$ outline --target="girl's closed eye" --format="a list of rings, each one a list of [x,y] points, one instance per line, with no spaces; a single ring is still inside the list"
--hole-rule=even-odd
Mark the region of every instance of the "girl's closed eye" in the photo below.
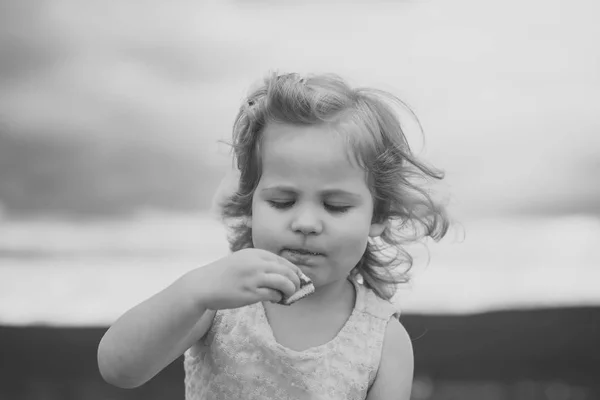
[[[286,209],[291,207],[295,204],[293,200],[268,200],[269,205],[274,208],[279,209]]]
[[[328,211],[335,213],[344,213],[348,211],[351,207],[352,206],[344,205],[339,205],[335,204],[325,203],[324,206]]]

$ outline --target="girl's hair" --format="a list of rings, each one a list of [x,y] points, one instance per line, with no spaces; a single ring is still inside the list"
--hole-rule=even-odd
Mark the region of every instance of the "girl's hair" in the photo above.
[[[347,141],[350,154],[368,174],[368,182],[374,201],[373,223],[389,223],[382,235],[377,239],[370,238],[363,256],[350,274],[362,276],[364,284],[383,299],[390,300],[396,291],[397,284],[407,282],[413,259],[403,246],[428,236],[438,241],[447,233],[449,222],[443,207],[436,204],[422,185],[432,178],[443,179],[443,173],[427,166],[411,152],[397,115],[392,107],[394,103],[410,110],[402,101],[387,92],[368,88],[352,88],[337,75],[315,75],[304,78],[297,74],[278,75],[271,72],[259,87],[251,91],[247,99],[241,106],[233,127],[233,151],[240,177],[237,191],[220,204],[221,217],[230,229],[229,241],[231,252],[253,246],[251,227],[242,221],[251,218],[253,195],[261,176],[261,151],[262,133],[266,125],[271,122],[301,125],[327,124]],[[394,273],[399,265],[406,266],[402,272]]]

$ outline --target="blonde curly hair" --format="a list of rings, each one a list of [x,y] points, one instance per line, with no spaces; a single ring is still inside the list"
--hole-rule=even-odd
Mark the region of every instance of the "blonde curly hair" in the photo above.
[[[261,177],[261,151],[262,133],[267,123],[274,122],[301,125],[329,124],[346,138],[349,151],[368,174],[368,183],[374,202],[372,219],[374,223],[388,222],[388,226],[379,238],[370,238],[363,256],[353,269],[351,275],[360,275],[365,285],[383,299],[390,300],[396,292],[397,284],[408,282],[408,272],[414,260],[404,247],[427,236],[439,241],[447,232],[450,223],[444,207],[434,202],[424,185],[431,179],[443,179],[443,173],[426,165],[412,153],[402,129],[398,113],[394,112],[394,104],[410,110],[401,100],[387,92],[370,88],[352,88],[337,75],[314,75],[303,77],[297,74],[281,74],[271,73],[251,92],[240,108],[234,123],[232,146],[239,176],[236,192],[219,201],[218,210],[223,220],[230,229],[229,241],[231,252],[253,247],[251,226],[239,222],[252,217],[252,197]],[[400,266],[406,267],[397,273]]]

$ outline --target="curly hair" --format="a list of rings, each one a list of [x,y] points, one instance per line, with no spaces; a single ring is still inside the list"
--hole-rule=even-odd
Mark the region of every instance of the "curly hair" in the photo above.
[[[412,152],[404,134],[398,114],[394,112],[394,104],[411,111],[402,101],[388,92],[370,88],[352,88],[336,74],[311,75],[304,78],[297,74],[278,75],[272,72],[251,92],[240,108],[234,123],[232,148],[240,175],[237,191],[219,204],[222,220],[230,228],[228,240],[232,252],[253,246],[251,225],[242,222],[252,217],[252,197],[261,177],[261,153],[262,133],[266,125],[271,122],[301,125],[328,124],[346,139],[349,152],[367,173],[369,188],[373,197],[373,223],[388,223],[380,238],[369,238],[365,252],[350,274],[354,276],[360,275],[365,285],[381,298],[389,300],[395,295],[398,284],[408,282],[408,272],[414,260],[404,246],[429,236],[438,242],[446,233],[450,225],[444,207],[434,202],[425,185],[431,179],[443,179],[444,174],[420,161]],[[405,267],[399,274],[398,266]]]

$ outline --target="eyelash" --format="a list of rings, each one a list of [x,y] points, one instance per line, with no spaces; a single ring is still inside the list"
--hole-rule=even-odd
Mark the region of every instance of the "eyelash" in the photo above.
[[[281,201],[272,201],[267,201],[273,208],[282,210],[283,209],[291,208],[295,203],[292,201],[281,202]],[[340,206],[330,205],[325,202],[324,207],[329,211],[335,213],[344,213],[348,211],[352,206]]]
[[[268,201],[269,204],[273,207],[277,209],[283,209],[290,208],[293,204],[293,202],[289,201],[285,202],[277,201]]]
[[[343,213],[347,212],[350,208],[350,206],[336,206],[325,204],[325,208],[331,212],[338,213]]]

